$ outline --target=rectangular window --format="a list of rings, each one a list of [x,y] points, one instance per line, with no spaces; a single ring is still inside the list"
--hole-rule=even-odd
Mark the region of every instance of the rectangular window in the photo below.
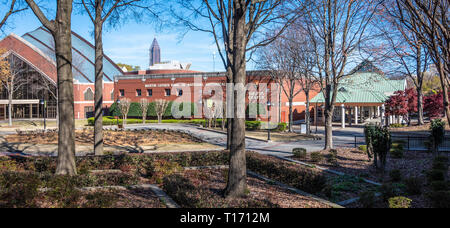
[[[153,94],[153,90],[152,89],[148,89],[147,91],[148,95],[148,97],[151,97]]]
[[[118,92],[120,92],[120,96],[123,97],[125,96],[125,91],[123,89]]]
[[[183,96],[183,90],[181,89],[177,89],[177,95],[179,96]]]
[[[141,89],[137,89],[136,92],[136,96],[138,97],[142,96],[142,92]]]
[[[169,89],[165,89],[165,95],[167,96],[171,96],[171,90]]]

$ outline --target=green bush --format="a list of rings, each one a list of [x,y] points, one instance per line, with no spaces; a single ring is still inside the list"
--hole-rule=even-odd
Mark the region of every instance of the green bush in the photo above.
[[[274,130],[278,132],[283,132],[287,130],[288,124],[286,123],[279,123],[276,129]]]
[[[181,206],[189,208],[194,208],[199,206],[200,201],[197,195],[198,193],[196,187],[192,184],[190,180],[182,176],[177,174],[178,175],[173,175],[163,178],[163,184],[162,189],[174,200]]]
[[[435,181],[445,181],[445,172],[442,170],[430,170],[432,171],[428,172],[428,179],[429,183],[431,183]]]
[[[327,155],[327,162],[331,164],[336,166],[338,163],[338,154],[337,150],[333,149],[331,149]]]
[[[322,173],[315,171],[309,168],[296,166],[290,164],[286,162],[281,162],[272,158],[258,154],[254,153],[247,153],[247,165],[248,169],[267,177],[299,189],[309,193],[314,194],[319,193],[326,187],[327,179]]]
[[[0,208],[29,208],[36,207],[36,203],[35,199],[38,194],[38,188],[42,185],[38,175],[31,173],[4,172],[0,173]]]
[[[403,158],[404,152],[403,144],[398,142],[394,142],[396,143],[392,143],[391,149],[390,152],[392,158],[394,158],[398,159]]]
[[[435,181],[431,183],[432,190],[435,191],[444,191],[449,190],[448,187],[448,185],[449,183],[445,181]]]
[[[306,159],[307,157],[307,150],[304,148],[294,148],[293,151],[294,157],[302,159]]]
[[[390,127],[393,128],[402,128],[407,126],[403,124],[402,124],[391,124]]]
[[[386,201],[391,198],[399,195],[399,191],[394,185],[387,183],[388,184],[383,184],[383,185],[379,187],[379,191],[381,194],[384,201]]]
[[[246,121],[246,130],[251,131],[261,130],[262,122],[260,121]]]
[[[439,156],[435,158],[434,161],[434,162],[438,162],[447,163],[449,162],[449,158],[445,156]]]
[[[435,208],[450,208],[450,191],[433,191],[427,194],[427,195],[430,199],[432,203]]]
[[[133,117],[142,117],[142,112],[140,106],[140,104],[136,102],[132,103],[131,102],[130,109],[128,115],[128,116]],[[197,111],[197,107],[195,103],[188,102],[184,102],[180,104],[180,110],[186,105],[191,105],[191,111],[190,116],[192,116],[196,115]],[[114,103],[110,108],[110,112],[112,116],[122,116],[122,114],[119,109],[117,103]],[[155,109],[155,102],[151,102],[148,109],[147,114],[148,117],[157,117]],[[173,117],[171,109],[175,102],[174,101],[170,101],[164,115],[164,117]]]
[[[319,152],[313,152],[310,154],[311,160],[311,161],[317,163],[321,162],[324,158],[324,156]]]
[[[411,177],[405,180],[404,181],[406,189],[406,192],[411,195],[420,195],[422,192],[422,181],[417,177]]]
[[[445,162],[435,162],[437,161],[433,162],[432,169],[434,170],[438,170],[447,171],[448,169],[448,164]]]
[[[376,200],[376,196],[374,192],[371,191],[368,191],[360,193],[359,197],[359,201],[364,208],[373,208],[375,206]]]
[[[402,180],[402,174],[400,170],[396,169],[395,169],[391,171],[390,170],[389,176],[390,174],[390,178],[392,182],[398,182]]]
[[[358,148],[360,151],[367,152],[367,145],[360,145]]]
[[[86,201],[83,205],[82,207],[85,208],[111,208],[113,207],[116,200],[115,196],[113,191],[96,191],[85,196]]]
[[[408,198],[404,197],[393,197],[388,200],[389,204],[389,208],[410,208],[411,206],[412,200]]]

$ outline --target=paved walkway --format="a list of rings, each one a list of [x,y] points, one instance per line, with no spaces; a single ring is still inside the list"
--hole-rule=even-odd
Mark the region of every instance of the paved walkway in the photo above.
[[[246,139],[246,149],[256,151],[265,154],[269,154],[286,157],[292,155],[292,149],[300,147],[305,148],[310,152],[319,151],[324,148],[324,140],[313,141],[309,140],[294,142],[266,142],[250,139]],[[226,147],[226,135],[221,133],[213,132],[201,129],[192,125],[176,124],[149,124],[145,125],[137,125],[127,126],[126,129],[156,129],[179,130],[189,132],[195,136],[198,137],[207,142],[219,146]],[[336,130],[335,134],[334,141],[336,147],[349,146],[354,142],[354,135],[363,133],[358,129],[345,129],[345,131]],[[323,133],[323,127],[318,133]]]

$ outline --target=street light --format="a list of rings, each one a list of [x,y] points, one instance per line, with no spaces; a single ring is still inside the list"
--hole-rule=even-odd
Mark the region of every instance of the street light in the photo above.
[[[41,98],[40,103],[42,106],[43,104],[42,115],[44,119],[44,131],[46,131],[46,119],[45,112],[46,106],[46,102],[43,98],[42,100]]]

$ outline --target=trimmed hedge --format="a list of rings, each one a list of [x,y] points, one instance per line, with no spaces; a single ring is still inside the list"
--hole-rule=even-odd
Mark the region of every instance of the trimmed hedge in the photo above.
[[[133,117],[142,117],[142,112],[140,106],[140,104],[136,102],[132,103],[131,102],[130,109],[128,115],[128,116]],[[197,105],[194,103],[188,102],[184,102],[180,104],[180,111],[186,105],[191,105],[191,111],[190,116],[195,116],[197,113]],[[157,117],[157,115],[155,109],[155,102],[151,102],[148,109],[147,113],[147,117]],[[112,116],[122,116],[122,115],[119,108],[118,107],[117,103],[114,103],[110,108],[110,112]],[[175,102],[174,101],[170,101],[166,110],[164,117],[172,117],[172,106],[173,106]]]

